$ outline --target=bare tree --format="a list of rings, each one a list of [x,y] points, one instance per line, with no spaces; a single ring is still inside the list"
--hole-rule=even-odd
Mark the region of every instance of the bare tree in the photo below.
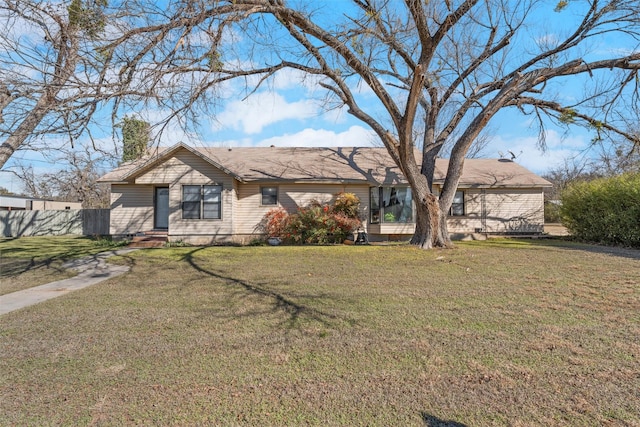
[[[146,107],[175,109],[143,131],[159,138],[167,125],[174,121],[187,129],[197,127],[199,114],[193,112],[194,100],[205,103],[203,94],[191,90],[197,85],[182,72],[177,80],[175,71],[152,69],[161,59],[153,57],[152,46],[145,46],[145,36],[166,32],[153,23],[175,21],[172,27],[184,24],[174,6],[168,12],[164,4],[143,0],[125,0],[110,2],[102,0],[0,0],[0,78],[0,169],[18,149],[48,153],[72,147],[82,136],[94,141],[96,133],[112,132],[122,120],[122,116]],[[214,69],[216,61],[215,49],[204,55]],[[63,135],[68,143],[63,146],[51,143],[51,135],[57,142]],[[179,10],[195,10],[187,3],[179,3]],[[175,53],[179,50],[180,38],[169,41],[177,43]],[[180,105],[174,101],[180,93]],[[165,98],[165,93],[171,93],[171,99]],[[120,149],[114,144],[115,152]]]
[[[134,60],[121,53],[122,75],[144,82],[151,92],[162,86],[167,103],[192,108],[214,86],[229,79],[245,78],[252,91],[286,68],[318,79],[318,83],[336,102],[374,130],[410,184],[417,210],[417,224],[412,243],[424,248],[450,246],[446,220],[470,146],[497,113],[510,106],[532,116],[544,134],[544,125],[550,121],[569,126],[582,125],[591,128],[598,139],[613,133],[638,142],[624,130],[624,121],[638,112],[638,70],[640,66],[640,6],[636,0],[590,0],[582,2],[559,2],[554,12],[547,2],[532,0],[470,0],[420,1],[353,0],[338,10],[323,3],[289,2],[282,0],[230,0],[210,3],[194,1],[173,2],[173,8],[155,17],[152,25],[129,32],[114,41],[114,46],[140,46]],[[447,141],[452,144],[448,171],[442,190],[437,196],[432,190],[435,161]],[[629,52],[613,52],[603,59],[588,52],[593,43],[604,41],[608,37],[629,44]],[[577,100],[563,101],[559,94],[578,76],[584,76],[585,87]],[[545,14],[566,14],[562,26],[549,33],[545,28]],[[181,89],[166,89],[168,82],[189,83],[188,95]],[[375,95],[376,106],[360,92],[364,85]],[[415,155],[417,147],[421,152],[421,159]]]
[[[597,171],[606,176],[611,176],[623,173],[640,173],[640,144],[635,144],[631,141],[627,139],[618,139],[609,144],[603,144],[600,151],[599,160],[595,168]],[[636,129],[637,130],[629,132],[635,134],[638,139],[640,139],[640,130]]]
[[[74,148],[56,150],[48,154],[57,156],[51,163],[66,164],[62,169],[38,174],[31,165],[22,165],[16,173],[21,179],[25,192],[34,197],[64,201],[81,202],[84,209],[108,208],[110,204],[110,189],[108,184],[98,183],[98,178],[105,172],[105,168],[112,167],[116,164],[115,156],[105,157],[104,153],[96,153],[93,147],[82,146]]]
[[[404,0],[355,0],[340,3],[338,10],[333,4],[278,0],[180,0],[157,6],[152,2],[130,0],[122,3],[129,16],[118,20],[99,51],[103,60],[102,77],[114,75],[120,87],[113,92],[114,112],[123,103],[151,102],[170,111],[162,123],[175,119],[187,126],[197,124],[198,112],[215,105],[215,88],[233,79],[243,79],[250,95],[280,72],[291,70],[317,82],[326,92],[327,107],[342,107],[374,130],[410,184],[417,211],[416,230],[411,243],[424,248],[451,246],[446,221],[467,154],[474,141],[501,110],[511,107],[531,116],[541,129],[540,145],[544,146],[544,126],[548,123],[591,128],[597,140],[614,134],[636,141],[634,135],[624,131],[631,115],[638,115],[638,70],[640,66],[640,6],[636,0],[586,0],[582,2],[559,2],[554,12],[547,2],[535,0]],[[432,189],[435,161],[446,144],[451,144],[449,167],[442,190],[437,195]],[[628,51],[612,51],[605,58],[592,53],[593,45],[611,39],[630,47]],[[561,96],[565,87],[575,81],[579,75],[585,87],[573,101]],[[564,17],[561,27],[548,32],[546,16],[556,13]]]
[[[18,149],[43,149],[41,139],[48,135],[65,135],[71,143],[84,134],[91,138],[91,124],[95,114],[100,111],[101,104],[109,100],[118,86],[110,87],[105,66],[106,53],[100,47],[100,41],[109,20],[116,22],[118,14],[107,12],[107,0],[36,1],[30,0],[0,0],[0,24],[3,28],[0,38],[0,168]]]

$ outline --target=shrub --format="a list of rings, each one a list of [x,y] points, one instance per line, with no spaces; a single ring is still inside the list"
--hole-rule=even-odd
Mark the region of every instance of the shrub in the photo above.
[[[575,237],[582,240],[611,245],[619,245],[640,247],[640,174],[624,174],[616,177],[596,179],[588,182],[577,182],[570,185],[562,192],[562,199],[561,214],[563,223]]]
[[[360,200],[352,193],[338,193],[331,204],[313,201],[307,206],[298,209],[296,213],[290,214],[281,208],[272,209],[263,217],[262,227],[269,237],[279,237],[284,243],[303,244],[322,244],[339,243],[345,240],[345,238],[362,224],[359,215]]]
[[[559,203],[552,201],[546,201],[544,204],[544,219],[545,223],[556,223],[561,222],[561,214],[560,210],[561,208]]]
[[[348,193],[340,192],[335,195],[335,199],[333,203],[333,212],[337,214],[341,214],[348,218],[359,218],[360,200],[356,195],[352,193]]]
[[[269,210],[264,216],[259,227],[268,237],[282,237],[286,232],[289,221],[289,214],[284,208],[279,207]]]

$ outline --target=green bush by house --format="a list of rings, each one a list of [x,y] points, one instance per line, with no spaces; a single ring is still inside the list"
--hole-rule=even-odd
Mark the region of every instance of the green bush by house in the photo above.
[[[570,185],[562,192],[562,199],[561,214],[563,223],[575,237],[586,241],[614,245],[640,247],[640,173],[628,173],[613,177],[596,179],[586,182],[577,182]]]

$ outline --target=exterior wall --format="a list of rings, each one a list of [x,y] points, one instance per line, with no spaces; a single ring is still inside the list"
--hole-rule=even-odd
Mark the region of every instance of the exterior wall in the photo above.
[[[197,236],[216,236],[221,240],[228,240],[233,234],[235,195],[234,182],[233,178],[187,150],[180,150],[171,158],[136,178],[136,184],[146,184],[150,186],[169,186],[169,228],[168,232],[170,240],[186,240],[206,243],[210,242],[210,238]],[[221,219],[182,219],[182,185],[222,185],[222,208]],[[149,229],[153,229],[153,223]]]
[[[82,202],[62,202],[58,201],[38,200],[30,200],[30,206],[28,206],[28,209],[35,210],[59,210],[82,209]]]
[[[519,233],[542,232],[544,224],[544,216],[543,193],[541,189],[524,189],[516,191],[510,190],[494,190],[486,193],[486,231],[489,233]]]
[[[181,240],[196,244],[205,244],[217,242],[233,242],[247,243],[259,233],[258,226],[265,213],[275,206],[261,206],[261,183],[244,184],[184,148],[167,160],[137,177],[134,184],[112,184],[112,208],[110,234],[123,235],[152,230],[154,226],[154,187],[169,186],[169,239],[173,241]],[[470,189],[462,189],[465,193],[465,216],[448,218],[450,233],[527,233],[543,231],[543,189]],[[275,183],[262,183],[266,185],[278,187],[278,205],[292,213],[313,200],[328,202],[337,192],[348,192],[356,194],[361,199],[361,216],[365,229],[374,240],[399,239],[410,236],[414,232],[415,223],[393,223],[369,224],[369,184]],[[182,219],[182,185],[222,185],[222,219]]]
[[[361,218],[368,219],[369,189],[368,184],[358,185],[324,184],[278,184],[278,205],[292,213],[300,207],[305,206],[313,200],[317,200],[321,202],[329,202],[337,192],[346,192],[353,193],[361,199]],[[234,234],[244,236],[255,235],[259,233],[258,226],[262,218],[268,211],[276,206],[271,205],[265,206],[261,205],[261,184],[257,183],[245,184],[237,183],[237,201],[234,218],[235,222]],[[363,221],[365,228],[367,221]]]
[[[465,216],[449,216],[448,221],[448,228],[453,238],[461,238],[478,233],[494,233],[498,234],[513,233],[543,233],[544,222],[543,189],[480,189],[460,188],[465,194]],[[371,240],[402,240],[406,236],[413,234],[415,227],[415,223],[386,223],[368,225]]]
[[[22,198],[18,197],[14,197],[0,196],[0,210],[25,210],[29,199]]]
[[[0,210],[78,210],[82,209],[82,202],[64,202],[48,200],[39,200],[22,197],[10,196],[0,196]]]
[[[484,228],[484,225],[482,213],[483,204],[484,190],[476,189],[459,189],[465,192],[465,216],[449,216],[447,221],[449,233],[456,234],[460,233],[464,234],[476,232],[483,232]]]
[[[110,235],[127,235],[153,229],[154,223],[153,194],[154,192],[154,185],[111,184],[111,206]]]
[[[471,233],[475,232],[490,233],[537,233],[543,231],[544,222],[543,189],[462,189],[465,193],[465,216],[458,217],[454,216],[448,218],[449,231],[453,233]]]
[[[415,222],[407,223],[383,223],[385,222],[377,224],[370,224],[368,233],[372,234],[389,235],[396,235],[413,234],[415,227]]]

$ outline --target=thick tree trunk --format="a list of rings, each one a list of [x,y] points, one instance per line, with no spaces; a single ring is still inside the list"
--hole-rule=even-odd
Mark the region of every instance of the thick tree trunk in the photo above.
[[[448,210],[444,212],[441,210],[439,210],[440,215],[439,216],[439,223],[438,227],[439,231],[439,241],[440,247],[452,248],[454,246],[451,240],[448,230],[447,217],[448,219]]]
[[[442,248],[450,248],[452,245],[447,229],[446,214],[443,215],[439,206],[438,198],[432,194],[428,194],[422,199],[423,203],[416,203],[416,228],[410,243],[423,249]]]
[[[444,248],[452,248],[453,246],[447,225],[447,212],[440,211],[440,204],[437,196],[433,194],[428,194],[420,199],[424,201],[422,203],[416,202],[416,229],[410,242],[411,244],[423,249]]]

